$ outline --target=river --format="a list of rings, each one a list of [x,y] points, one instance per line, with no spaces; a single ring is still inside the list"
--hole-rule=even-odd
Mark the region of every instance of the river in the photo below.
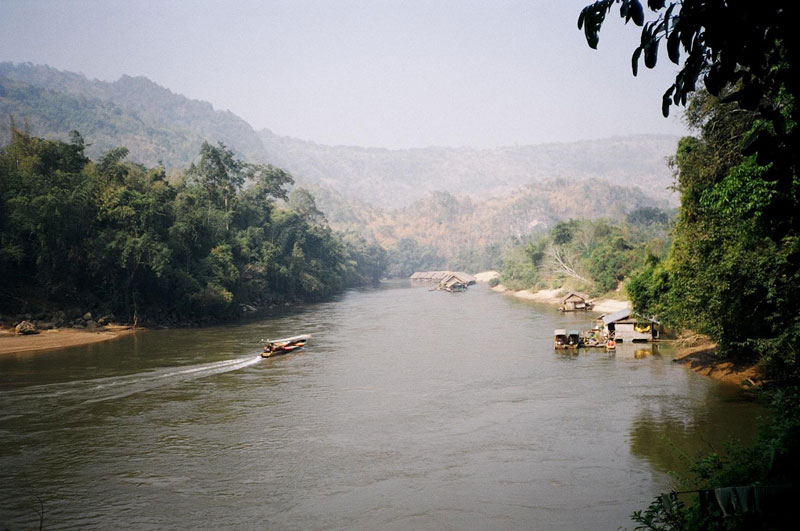
[[[552,350],[553,328],[588,328],[592,314],[559,314],[554,307],[517,300],[479,285],[462,294],[436,292],[402,283],[387,283],[376,289],[347,292],[337,299],[231,325],[202,329],[148,331],[105,343],[48,352],[0,357],[0,529],[38,529],[40,500],[46,529],[355,529],[359,530],[610,529],[632,525],[628,515],[674,484],[667,471],[683,467],[680,455],[718,448],[728,437],[749,437],[761,409],[732,386],[704,378],[674,363],[668,345],[621,345],[614,355],[597,350],[568,353]],[[260,359],[259,339],[312,332],[308,348],[288,356]]]

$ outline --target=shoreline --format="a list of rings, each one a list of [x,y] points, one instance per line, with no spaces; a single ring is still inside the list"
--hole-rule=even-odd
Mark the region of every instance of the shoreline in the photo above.
[[[12,329],[0,329],[0,356],[19,354],[30,354],[114,340],[144,330],[125,325],[108,325],[92,330],[69,328],[59,328],[41,331],[37,334],[29,335],[16,335]],[[678,349],[673,362],[681,364],[699,374],[716,380],[741,386],[756,387],[762,383],[763,379],[757,366],[740,364],[716,357],[716,344],[709,341],[705,341],[698,345]],[[557,305],[562,301],[560,296],[565,290],[561,289],[532,291],[528,290],[512,291],[499,284],[489,289],[528,301]],[[631,307],[628,300],[611,299],[596,299],[594,308],[589,311],[599,313],[610,313]],[[495,271],[488,271],[475,274],[477,282],[486,282],[500,275]]]
[[[59,328],[41,331],[37,334],[27,335],[17,335],[12,331],[4,330],[0,331],[0,356],[16,354],[27,354],[85,345],[112,340],[135,333],[144,329],[134,329],[130,326],[118,325],[109,325],[93,330],[66,328]]]
[[[499,284],[489,289],[498,292],[507,294],[522,299],[537,302],[557,305],[562,302],[562,295],[568,291],[564,288],[558,288],[554,289],[533,291],[529,290],[510,290],[501,284]],[[588,311],[604,314],[612,313],[618,311],[631,308],[630,300],[624,299],[599,298],[593,300],[594,304],[593,309]],[[487,271],[474,275],[479,282],[487,282],[493,278],[497,278],[500,275],[495,271]]]
[[[716,357],[717,344],[706,340],[702,344],[684,348],[678,350],[673,362],[686,366],[693,371],[701,375],[720,381],[737,385],[741,387],[755,388],[764,383],[763,376],[757,365],[737,363],[727,359]]]
[[[735,363],[726,359],[718,358],[715,354],[717,345],[707,340],[698,345],[682,348],[678,348],[673,362],[683,365],[700,375],[719,381],[745,387],[757,387],[764,381],[757,366]],[[530,290],[511,290],[500,284],[489,289],[500,293],[504,293],[517,298],[547,304],[557,305],[561,303],[561,295],[567,292],[563,288],[548,290],[541,290],[534,292]],[[594,308],[590,311],[605,314],[631,308],[630,301],[615,299],[601,298],[594,300]],[[486,282],[500,275],[495,271],[487,271],[475,275],[479,282]]]

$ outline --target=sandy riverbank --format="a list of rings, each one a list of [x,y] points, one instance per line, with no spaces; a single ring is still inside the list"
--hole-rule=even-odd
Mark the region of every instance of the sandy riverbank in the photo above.
[[[45,330],[33,335],[15,335],[13,330],[0,330],[0,355],[16,353],[23,353],[64,348],[112,340],[135,332],[130,326],[109,325],[105,327],[92,330],[68,328]]]
[[[557,305],[561,303],[563,296],[568,292],[564,288],[534,291],[526,290],[515,291],[509,290],[501,284],[490,289],[499,292],[503,292],[518,298],[544,303]],[[598,299],[594,299],[594,307],[592,311],[604,314],[611,313],[625,309],[630,308],[630,302],[626,300],[613,299],[607,298],[602,298]],[[488,271],[479,273],[475,275],[479,282],[486,282],[500,275],[495,271]]]

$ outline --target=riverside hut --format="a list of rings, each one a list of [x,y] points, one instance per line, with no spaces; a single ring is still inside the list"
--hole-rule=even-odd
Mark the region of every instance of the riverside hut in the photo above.
[[[589,296],[587,294],[573,291],[563,298],[558,310],[566,312],[585,310],[591,310],[594,304],[589,300]]]
[[[618,342],[630,341],[631,342],[650,342],[658,339],[659,335],[658,327],[659,323],[654,319],[636,314],[628,309],[600,316],[597,321],[598,326],[603,330],[607,337],[615,339]]]
[[[463,292],[467,290],[467,283],[458,276],[454,274],[450,274],[442,280],[439,284],[439,288],[451,292]]]

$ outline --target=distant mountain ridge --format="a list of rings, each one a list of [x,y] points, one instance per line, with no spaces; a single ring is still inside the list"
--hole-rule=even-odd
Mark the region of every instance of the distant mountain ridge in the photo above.
[[[515,241],[523,241],[532,233],[545,231],[560,220],[590,218],[625,219],[626,215],[641,207],[670,208],[666,200],[655,200],[637,188],[613,185],[603,181],[590,179],[569,181],[555,178],[523,186],[504,196],[480,200],[465,195],[439,191],[433,192],[409,205],[394,209],[383,209],[347,200],[328,189],[312,189],[319,206],[333,227],[339,230],[356,232],[369,239],[373,239],[386,248],[392,248],[404,239],[413,240],[424,247],[431,248],[448,263],[458,263],[459,257],[483,253],[485,249]]]
[[[394,207],[408,205],[429,193],[440,190],[480,198],[503,196],[533,182],[556,178],[587,180],[603,180],[619,186],[637,186],[647,195],[676,204],[677,198],[669,188],[674,181],[666,159],[676,151],[678,137],[667,135],[643,135],[597,140],[485,149],[433,147],[402,150],[323,145],[276,135],[268,130],[262,130],[260,135],[270,162],[310,181],[334,188],[346,196],[384,207]]]
[[[666,135],[635,136],[566,143],[484,149],[438,147],[398,150],[342,146],[327,146],[277,135],[267,130],[256,132],[245,120],[228,111],[215,110],[211,104],[183,97],[143,77],[124,76],[112,83],[88,79],[80,74],[65,72],[43,65],[0,63],[0,117],[14,116],[19,127],[28,122],[34,135],[65,139],[72,128],[78,130],[87,141],[89,156],[95,159],[113,147],[124,146],[130,150],[129,159],[149,166],[161,165],[182,171],[197,155],[202,141],[223,142],[247,161],[271,163],[292,173],[299,185],[334,190],[340,198],[382,208],[405,208],[437,191],[481,200],[514,194],[527,185],[548,180],[605,182],[620,187],[633,187],[662,203],[676,204],[676,197],[668,188],[674,181],[665,159],[674,153],[678,138]],[[0,144],[8,139],[8,129],[0,126]]]
[[[0,64],[0,109],[4,119],[9,115],[15,116],[20,126],[25,119],[33,128],[32,133],[41,136],[65,138],[70,129],[77,129],[91,145],[87,151],[93,159],[110,149],[123,145],[130,149],[130,159],[152,167],[162,161],[168,168],[183,169],[196,156],[203,141],[222,142],[236,150],[243,158],[257,162],[264,162],[263,145],[257,134],[247,122],[229,111],[216,111],[210,103],[191,99],[175,94],[143,77],[124,76],[112,83],[88,79],[82,75],[30,63],[16,64],[5,62]],[[4,129],[0,134],[0,141],[8,135]],[[69,112],[73,109],[80,109],[81,113]],[[25,104],[32,101],[36,106]]]

